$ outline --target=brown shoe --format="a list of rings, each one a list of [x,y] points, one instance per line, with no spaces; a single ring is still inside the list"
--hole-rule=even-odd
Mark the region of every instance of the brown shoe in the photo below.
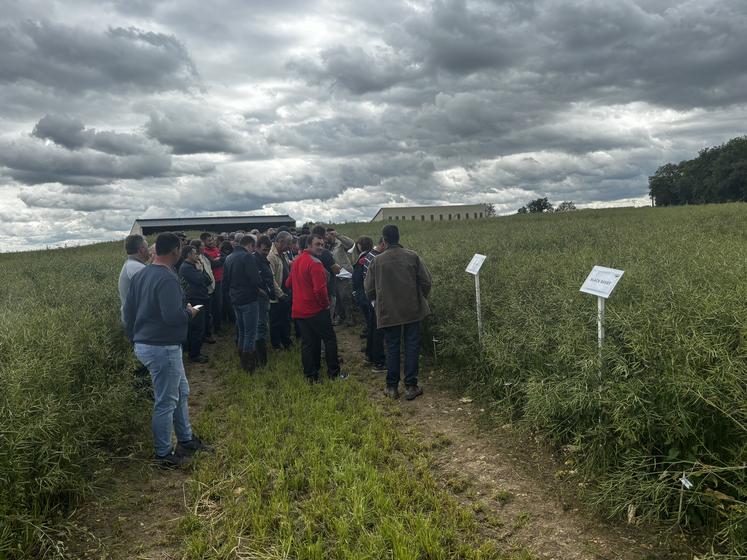
[[[384,389],[384,393],[386,397],[394,400],[399,398],[399,394],[398,387],[396,386],[388,386]]]
[[[423,394],[423,390],[419,386],[416,385],[412,386],[407,386],[405,390],[405,399],[409,401],[413,400],[417,397]]]

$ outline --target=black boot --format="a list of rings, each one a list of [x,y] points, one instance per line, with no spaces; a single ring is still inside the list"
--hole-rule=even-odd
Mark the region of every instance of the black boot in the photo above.
[[[263,367],[267,365],[267,347],[266,340],[261,339],[256,341],[256,350],[258,363],[259,367]]]
[[[241,352],[241,366],[244,371],[251,374],[256,370],[257,364],[257,355],[255,351],[250,352]]]

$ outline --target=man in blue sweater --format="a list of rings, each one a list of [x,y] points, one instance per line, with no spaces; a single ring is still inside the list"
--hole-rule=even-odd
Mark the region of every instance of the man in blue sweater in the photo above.
[[[195,451],[210,450],[207,446],[193,434],[189,418],[188,400],[189,388],[183,364],[181,344],[186,338],[189,321],[200,312],[188,304],[184,307],[184,296],[177,276],[172,268],[180,258],[180,241],[174,234],[162,233],[156,239],[156,256],[153,262],[132,278],[123,309],[124,326],[128,337],[133,343],[136,356],[148,368],[152,380],[155,399],[152,422],[156,458],[163,467],[173,468],[185,465]],[[171,438],[172,430],[176,432],[178,444],[176,450],[172,449]]]

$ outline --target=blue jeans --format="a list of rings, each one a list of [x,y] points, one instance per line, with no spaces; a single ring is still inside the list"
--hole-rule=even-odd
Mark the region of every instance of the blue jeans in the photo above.
[[[261,295],[257,299],[258,305],[258,323],[256,340],[269,340],[269,298]]]
[[[181,442],[190,441],[193,436],[189,416],[188,404],[189,386],[185,373],[182,357],[182,349],[180,345],[162,346],[135,343],[134,350],[137,357],[149,370],[153,384],[154,400],[152,427],[156,455],[165,456],[172,451],[171,438],[172,430],[176,432],[177,440]]]
[[[236,315],[237,333],[237,346],[244,352],[254,352],[258,326],[258,312],[259,308],[257,300],[253,302],[246,304],[234,306]]]
[[[400,379],[400,367],[401,339],[404,338],[405,361],[404,368],[405,386],[416,386],[418,381],[417,377],[419,368],[419,356],[421,337],[421,323],[417,322],[383,328],[387,347],[387,386],[398,386]]]

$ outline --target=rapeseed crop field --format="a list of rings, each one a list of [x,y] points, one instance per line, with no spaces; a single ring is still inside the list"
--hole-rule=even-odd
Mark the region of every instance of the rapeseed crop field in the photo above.
[[[562,452],[566,462],[562,483],[577,486],[582,498],[605,515],[635,522],[663,521],[705,538],[717,551],[747,554],[747,204],[657,209],[593,210],[444,223],[399,222],[403,244],[420,252],[435,279],[423,348],[456,383],[484,403],[496,422],[510,422]],[[199,427],[207,436],[227,443],[216,455],[198,462],[190,490],[194,513],[181,520],[186,557],[246,557],[347,558],[393,554],[397,558],[501,558],[498,548],[478,535],[472,516],[433,485],[417,444],[398,434],[355,383],[327,386],[315,393],[287,370],[299,368],[295,356],[274,363],[272,371],[251,385],[226,361],[226,392],[208,408]],[[67,513],[90,495],[96,472],[128,439],[147,437],[148,405],[132,389],[133,358],[120,330],[116,281],[123,259],[120,242],[71,249],[0,255],[0,558],[50,558],[62,555]],[[596,345],[596,300],[577,291],[594,264],[626,271],[607,305],[607,339],[600,358]],[[476,251],[488,256],[481,273],[485,336],[477,341],[473,278],[463,270]],[[342,233],[377,235],[383,223],[339,225]]]
[[[578,482],[586,500],[607,514],[637,521],[664,520],[688,529],[715,534],[715,543],[735,553],[747,554],[747,204],[727,204],[685,207],[578,211],[459,222],[393,222],[401,228],[402,244],[421,253],[435,279],[430,301],[434,312],[424,346],[431,349],[434,338],[438,359],[449,363],[455,380],[486,400],[499,420],[515,422],[564,451],[568,466],[567,475]],[[606,306],[606,339],[600,362],[597,349],[597,298],[578,291],[594,264],[626,271]],[[480,272],[485,331],[483,343],[478,343],[473,277],[464,271],[474,252],[489,256]],[[379,233],[383,223],[351,224],[339,229],[352,236]]]

